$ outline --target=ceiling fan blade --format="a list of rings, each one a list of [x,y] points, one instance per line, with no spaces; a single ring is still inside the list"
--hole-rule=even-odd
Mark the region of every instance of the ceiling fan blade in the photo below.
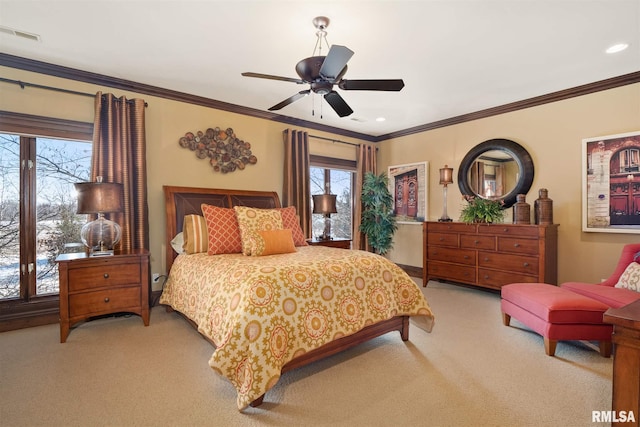
[[[354,52],[344,46],[336,45],[332,45],[319,71],[320,76],[330,81],[337,79],[351,57],[353,56]]]
[[[306,82],[300,79],[291,78],[272,75],[264,74],[249,72],[240,73],[243,75],[241,76],[260,78],[267,79],[284,81],[297,83],[298,84],[302,84],[306,83]]]
[[[400,91],[404,87],[404,83],[402,79],[373,80],[346,80],[344,79],[339,82],[339,87],[344,90],[361,90],[384,91]]]
[[[273,106],[268,109],[270,111],[278,110],[308,95],[311,91],[309,90],[304,90],[296,94]]]
[[[339,117],[343,117],[348,116],[353,113],[353,111],[339,94],[335,91],[332,91],[323,96],[327,102],[335,111]]]

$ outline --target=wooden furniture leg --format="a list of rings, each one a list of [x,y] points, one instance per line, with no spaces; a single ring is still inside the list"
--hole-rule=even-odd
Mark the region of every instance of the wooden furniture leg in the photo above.
[[[509,326],[510,324],[511,317],[509,314],[502,312],[503,325],[505,326]]]
[[[545,351],[548,356],[554,356],[555,354],[556,347],[557,343],[557,340],[550,340],[549,338],[545,337],[544,338],[544,343]]]
[[[599,341],[599,349],[600,353],[603,357],[608,358],[611,356],[612,350],[612,342],[610,341]]]

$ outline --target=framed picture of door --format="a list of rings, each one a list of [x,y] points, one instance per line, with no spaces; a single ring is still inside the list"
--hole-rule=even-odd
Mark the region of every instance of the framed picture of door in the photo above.
[[[428,181],[428,162],[419,162],[388,167],[389,189],[393,197],[394,205],[394,209],[393,213],[396,218],[397,223],[404,224],[420,224],[425,221],[426,215],[428,211],[428,191],[427,187]]]
[[[582,205],[582,228],[584,232],[640,233],[640,131],[627,133],[583,139],[582,154],[582,167],[583,171],[582,192],[583,196]]]

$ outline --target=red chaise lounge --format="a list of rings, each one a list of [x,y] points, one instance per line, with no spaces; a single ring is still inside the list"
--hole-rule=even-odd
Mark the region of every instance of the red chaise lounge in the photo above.
[[[615,272],[606,280],[599,284],[572,282],[563,283],[560,287],[541,283],[516,283],[503,286],[501,292],[501,307],[504,325],[509,326],[512,317],[518,320],[534,331],[543,336],[546,355],[554,356],[557,341],[572,340],[598,341],[601,355],[608,358],[611,353],[611,340],[612,326],[603,322],[603,314],[609,307],[618,308],[640,299],[640,292],[614,287],[631,262],[640,261],[640,244],[629,244],[624,247]]]

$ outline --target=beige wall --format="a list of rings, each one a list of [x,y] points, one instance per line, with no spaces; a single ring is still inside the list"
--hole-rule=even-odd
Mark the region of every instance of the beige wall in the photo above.
[[[383,142],[379,144],[379,171],[386,170],[387,166],[422,161],[429,161],[429,220],[436,220],[442,213],[442,188],[438,183],[438,169],[446,164],[453,167],[457,178],[457,167],[468,150],[482,141],[500,137],[514,140],[524,146],[532,155],[536,167],[534,183],[527,199],[532,204],[540,187],[547,187],[554,202],[554,221],[560,224],[559,259],[561,281],[575,280],[596,281],[609,274],[623,244],[640,241],[640,235],[581,233],[581,138],[640,130],[640,83],[568,100]],[[282,132],[288,125],[203,107],[56,78],[0,66],[1,77],[91,93],[100,91],[141,98],[149,103],[146,113],[151,271],[165,274],[164,257],[164,208],[162,185],[172,185],[281,191],[283,162]],[[258,164],[227,175],[214,173],[206,161],[197,159],[191,151],[179,147],[177,141],[185,132],[201,130],[215,126],[234,129],[238,137],[252,143],[252,150],[258,158]],[[89,122],[93,122],[93,99],[4,83],[0,83],[0,110],[12,111]],[[390,258],[401,264],[417,266],[422,265],[421,230],[420,225],[400,225]],[[354,159],[354,147],[312,139],[311,151],[315,154]],[[449,187],[448,215],[457,218],[462,202],[456,183]],[[353,139],[310,130],[315,135],[357,142]]]
[[[391,165],[425,161],[429,161],[429,220],[437,220],[442,215],[443,207],[442,187],[439,183],[439,169],[446,164],[454,168],[454,184],[448,187],[448,215],[456,220],[464,203],[457,185],[457,169],[465,154],[474,146],[488,139],[503,138],[514,140],[526,148],[534,160],[535,178],[526,199],[532,206],[540,188],[547,188],[554,203],[554,222],[559,224],[559,281],[597,281],[611,274],[623,244],[640,241],[640,234],[582,233],[581,228],[581,188],[582,184],[581,149],[583,138],[621,133],[640,130],[640,83],[492,117],[391,140],[380,143],[379,164],[383,169]],[[399,263],[416,266],[422,266],[422,238],[419,225],[400,225],[390,258]],[[509,209],[507,221],[512,221],[512,210]]]
[[[282,131],[288,127],[284,124],[179,102],[101,87],[4,67],[0,67],[0,75],[5,78],[89,93],[94,93],[99,90],[133,98],[142,98],[149,104],[145,112],[146,116],[148,199],[150,215],[151,272],[166,273],[164,235],[165,219],[163,185],[203,187],[236,189],[275,190],[281,197],[284,153]],[[0,110],[88,122],[93,123],[93,98],[28,87],[23,90],[16,84],[0,83]],[[188,131],[205,130],[209,127],[232,128],[239,138],[251,143],[252,151],[258,159],[257,164],[248,166],[244,170],[227,174],[215,173],[206,160],[197,159],[193,152],[178,145],[178,139]],[[355,159],[355,150],[353,146],[315,139],[311,139],[310,150],[313,154],[328,155],[333,151],[340,158]],[[341,137],[310,129],[312,135],[354,142],[352,138]]]

